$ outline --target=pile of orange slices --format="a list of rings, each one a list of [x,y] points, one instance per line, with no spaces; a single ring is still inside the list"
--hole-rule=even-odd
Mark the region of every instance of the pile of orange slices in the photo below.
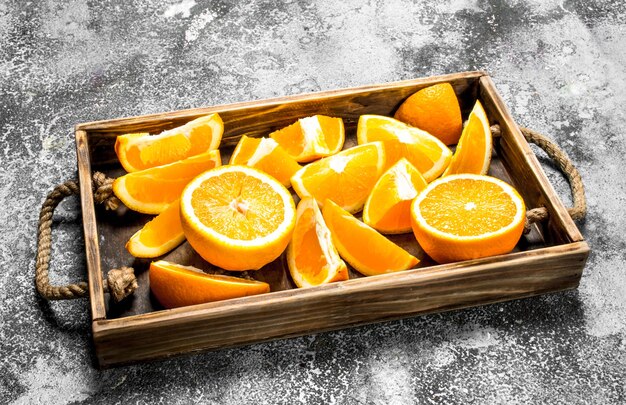
[[[356,130],[357,146],[345,148],[346,132],[342,118],[319,115],[304,117],[261,138],[243,135],[223,167],[219,149],[225,125],[217,113],[203,116],[158,134],[137,133],[118,136],[114,149],[127,174],[114,180],[113,191],[129,209],[156,216],[130,238],[125,248],[135,257],[154,258],[164,255],[185,240],[209,264],[228,271],[257,270],[284,256],[293,283],[300,288],[347,280],[352,269],[366,277],[412,269],[420,263],[415,250],[407,251],[387,235],[412,234],[424,253],[439,264],[506,253],[515,247],[523,231],[525,208],[523,199],[509,184],[488,175],[492,152],[492,139],[487,114],[477,99],[463,128],[461,110],[453,87],[447,82],[420,89],[401,103],[394,116],[361,115]],[[269,284],[232,276],[208,274],[190,267],[159,260],[150,265],[151,292],[164,307],[170,308],[269,292]],[[454,153],[447,145],[456,145]]]

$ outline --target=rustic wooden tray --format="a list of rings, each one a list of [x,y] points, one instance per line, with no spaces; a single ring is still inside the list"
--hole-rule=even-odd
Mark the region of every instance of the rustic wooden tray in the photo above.
[[[76,127],[77,152],[91,304],[93,337],[98,360],[102,367],[166,357],[187,352],[214,349],[306,334],[427,313],[487,304],[577,287],[590,249],[547,179],[535,156],[508,112],[488,75],[482,72],[468,72],[378,85],[272,99],[81,124]],[[123,173],[112,148],[118,134],[138,131],[157,132],[177,126],[205,114],[218,112],[224,120],[225,130],[220,150],[225,164],[241,135],[263,136],[302,117],[319,114],[343,117],[346,127],[347,147],[355,144],[355,133],[358,117],[363,114],[391,115],[404,99],[419,89],[440,82],[451,82],[466,118],[477,98],[483,103],[491,123],[501,125],[501,136],[494,140],[495,149],[490,174],[515,185],[529,208],[546,206],[550,218],[520,240],[514,251],[506,255],[436,266],[421,250],[411,234],[389,237],[422,260],[418,269],[366,278],[351,269],[350,280],[306,289],[297,289],[291,280],[282,257],[248,276],[270,283],[272,293],[169,310],[165,310],[151,297],[147,271],[150,261],[135,259],[126,252],[124,245],[131,235],[151,218],[122,208],[114,212],[94,208],[91,179],[92,170],[99,170],[115,178]],[[140,286],[134,295],[120,304],[110,305],[103,292],[102,269],[125,267],[134,266]],[[185,243],[163,258],[182,264],[190,264],[210,272],[223,272],[209,265]]]

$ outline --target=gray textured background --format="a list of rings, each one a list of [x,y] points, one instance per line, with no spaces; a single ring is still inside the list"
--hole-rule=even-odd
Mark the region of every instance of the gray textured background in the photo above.
[[[520,0],[370,1],[266,1],[243,5],[235,1],[55,1],[27,2],[0,1],[0,286],[0,403],[192,403],[435,403],[626,403],[626,325],[625,204],[626,8],[624,0],[524,1]],[[39,208],[50,186],[75,176],[76,166],[73,126],[81,122],[375,83],[474,69],[489,71],[517,122],[548,134],[569,153],[581,171],[587,190],[589,214],[581,229],[593,249],[579,288],[575,291],[497,305],[180,358],[162,362],[103,371],[94,370],[87,300],[47,304],[36,298],[33,285],[36,222]],[[77,199],[61,205],[55,230],[53,281],[61,284],[84,277],[84,256]],[[565,181],[546,165],[549,177],[566,202],[570,201]]]

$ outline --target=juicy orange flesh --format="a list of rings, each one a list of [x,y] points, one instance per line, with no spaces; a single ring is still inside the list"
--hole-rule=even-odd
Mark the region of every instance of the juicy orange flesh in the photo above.
[[[443,232],[458,236],[474,236],[496,231],[509,225],[517,212],[517,208],[510,195],[506,193],[497,185],[490,182],[467,179],[457,179],[441,184],[430,191],[428,195],[419,205],[420,211],[427,224]]]
[[[389,269],[396,268],[405,264],[408,253],[379,233],[366,225],[351,215],[338,212],[334,209],[331,211],[327,209],[327,212],[332,211],[331,218],[326,222],[331,230],[344,247],[359,263],[363,263],[375,270],[383,272]]]
[[[351,206],[357,201],[364,201],[378,179],[380,170],[373,164],[361,164],[361,162],[378,162],[378,149],[373,147],[362,150],[362,155],[350,154],[332,156],[325,161],[319,161],[309,165],[307,171],[303,177],[302,181],[306,189],[311,191],[313,197],[319,201],[323,201],[327,198],[342,206]],[[331,160],[335,163],[327,164]]]
[[[159,264],[158,266],[169,271],[177,273],[188,277],[192,277],[198,279],[210,279],[224,283],[227,283],[235,285],[239,284],[244,285],[259,285],[263,282],[230,276],[215,274],[209,274],[202,272],[199,270],[194,270],[174,265],[175,264]]]
[[[342,125],[342,119],[338,118],[323,116],[318,116],[319,122],[324,134],[324,139],[327,145],[330,150],[334,150],[340,145],[338,145],[341,140],[341,135],[340,133]]]
[[[295,231],[293,235],[293,240],[294,248],[297,253],[295,257],[295,261],[298,271],[310,284],[315,285],[321,284],[327,277],[327,267],[327,262],[319,242],[317,234],[315,213],[313,209],[306,209],[298,220],[300,229]]]
[[[471,114],[466,128],[457,147],[457,152],[462,150],[475,151],[480,151],[480,153],[456,153],[450,165],[448,174],[471,173],[480,174],[483,168],[484,154],[482,153],[486,148],[483,123],[476,115]]]
[[[142,244],[146,246],[160,246],[170,241],[172,235],[183,233],[180,218],[180,200],[177,200],[169,205],[165,211],[164,211],[148,223],[143,228],[139,239]]]
[[[256,138],[248,137],[244,135],[240,140],[237,146],[237,154],[231,157],[230,164],[246,164],[253,155],[255,151],[261,142],[261,138]]]
[[[278,143],[292,156],[298,156],[303,152],[306,145],[306,139],[303,137],[300,122],[296,121],[295,123],[272,133],[270,136]]]
[[[202,172],[215,167],[216,163],[211,154],[207,154],[201,155],[187,159],[183,161],[165,166],[157,167],[138,172],[127,174],[125,182],[126,188],[130,194],[145,203],[159,203],[170,202],[179,198],[185,186],[195,177]]]
[[[241,172],[227,172],[217,176],[208,178],[193,191],[191,199],[192,208],[202,224],[229,238],[237,240],[251,240],[268,235],[277,229],[284,220],[284,208],[281,196],[263,181]]]

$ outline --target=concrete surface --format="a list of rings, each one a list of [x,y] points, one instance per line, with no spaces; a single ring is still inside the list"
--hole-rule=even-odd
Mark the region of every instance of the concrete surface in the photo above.
[[[5,1],[0,2],[0,240],[0,403],[231,403],[235,404],[294,403],[400,404],[405,403],[517,403],[616,404],[626,402],[626,330],[625,199],[626,7],[623,0],[524,1],[520,0],[368,1],[272,1],[256,2],[180,0],[168,1]],[[101,371],[94,369],[87,301],[46,303],[36,298],[33,283],[36,220],[40,206],[50,186],[75,176],[76,166],[73,126],[81,122],[396,80],[474,69],[488,70],[517,121],[549,135],[569,153],[581,171],[587,190],[589,214],[581,229],[593,249],[578,290],[509,303],[186,357],[152,364]],[[81,279],[85,263],[77,200],[60,207],[54,245],[53,281],[61,283]],[[546,166],[551,179],[565,201],[570,201],[565,180]]]

